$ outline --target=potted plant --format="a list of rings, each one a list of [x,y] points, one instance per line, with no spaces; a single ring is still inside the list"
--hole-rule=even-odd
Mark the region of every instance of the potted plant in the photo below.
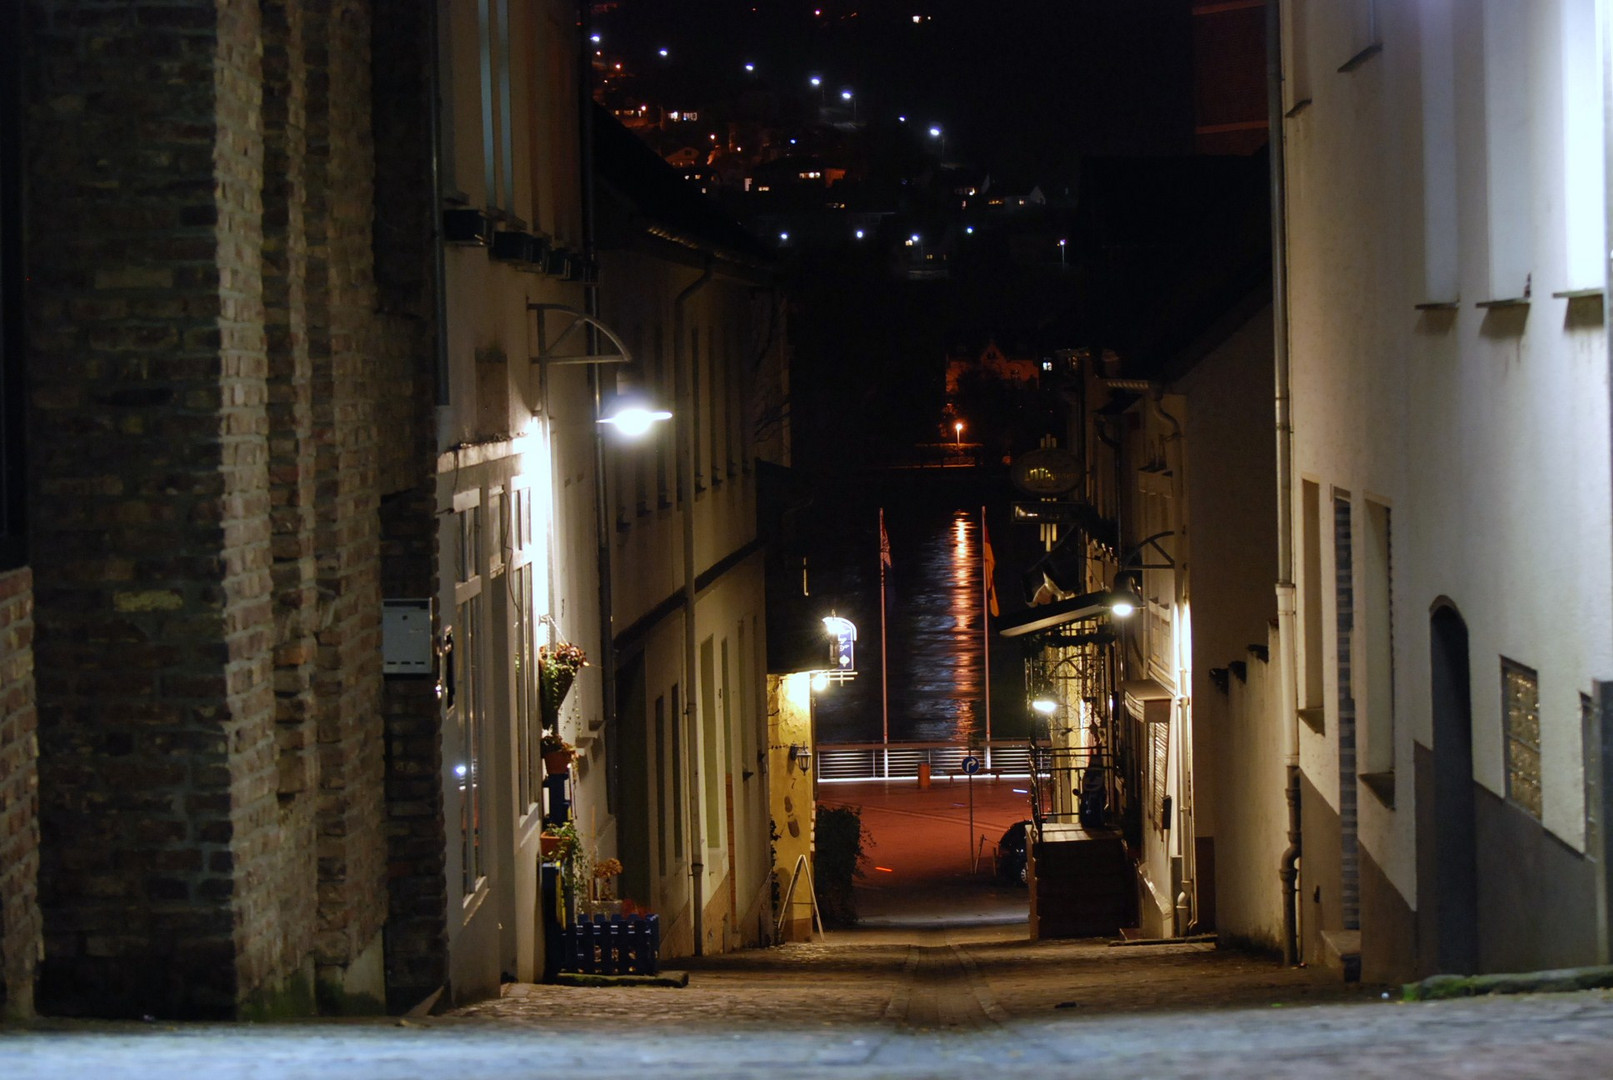
[[[556,732],[545,732],[541,738],[540,749],[546,773],[550,775],[560,775],[566,773],[575,759],[580,756],[575,747],[564,739]]]
[[[592,913],[609,916],[622,914],[622,902],[615,897],[615,878],[623,872],[623,865],[617,858],[606,858],[595,863],[592,871],[593,885],[593,895],[590,906]]]
[[[543,646],[538,649],[538,659],[539,705],[542,727],[552,730],[558,722],[560,708],[575,679],[578,670],[588,665],[582,648],[561,640],[553,646]]]
[[[562,824],[545,826],[539,838],[541,855],[546,861],[563,863],[568,863],[576,853],[580,841],[573,822],[568,821]]]

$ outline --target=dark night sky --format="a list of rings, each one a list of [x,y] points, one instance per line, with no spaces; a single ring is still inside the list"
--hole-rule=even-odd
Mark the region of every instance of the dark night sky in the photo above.
[[[618,0],[594,20],[606,50],[621,52],[629,65],[705,99],[759,83],[779,94],[809,97],[808,75],[820,74],[831,101],[847,86],[857,94],[859,119],[891,121],[900,113],[924,128],[937,123],[947,130],[948,156],[1045,183],[1051,171],[1066,174],[1080,155],[1183,154],[1192,150],[1192,40],[1188,0],[1011,0],[1005,3],[953,0]],[[746,61],[757,64],[754,76],[743,71]]]

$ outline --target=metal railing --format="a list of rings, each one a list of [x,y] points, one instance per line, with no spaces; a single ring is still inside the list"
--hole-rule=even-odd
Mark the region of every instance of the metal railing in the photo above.
[[[932,778],[961,777],[965,775],[963,760],[972,754],[981,761],[978,775],[1017,778],[1031,776],[1030,746],[1025,740],[996,740],[974,746],[938,742],[866,743],[818,745],[814,759],[818,781],[823,782],[917,779],[922,764],[928,764]]]

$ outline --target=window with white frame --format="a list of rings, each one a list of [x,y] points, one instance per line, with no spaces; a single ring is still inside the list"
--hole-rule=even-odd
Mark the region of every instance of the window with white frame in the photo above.
[[[451,717],[458,752],[452,766],[458,802],[461,892],[466,897],[473,895],[486,875],[484,783],[485,747],[485,721],[480,682],[482,675],[481,649],[484,636],[485,606],[483,592],[482,508],[479,489],[455,495],[455,596],[456,628],[453,701]]]

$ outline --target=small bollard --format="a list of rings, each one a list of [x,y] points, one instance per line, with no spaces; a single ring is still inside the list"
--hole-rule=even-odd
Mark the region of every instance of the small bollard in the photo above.
[[[931,782],[931,766],[929,762],[921,762],[918,766],[917,778],[918,782],[918,786],[920,790],[926,790],[930,788]]]

